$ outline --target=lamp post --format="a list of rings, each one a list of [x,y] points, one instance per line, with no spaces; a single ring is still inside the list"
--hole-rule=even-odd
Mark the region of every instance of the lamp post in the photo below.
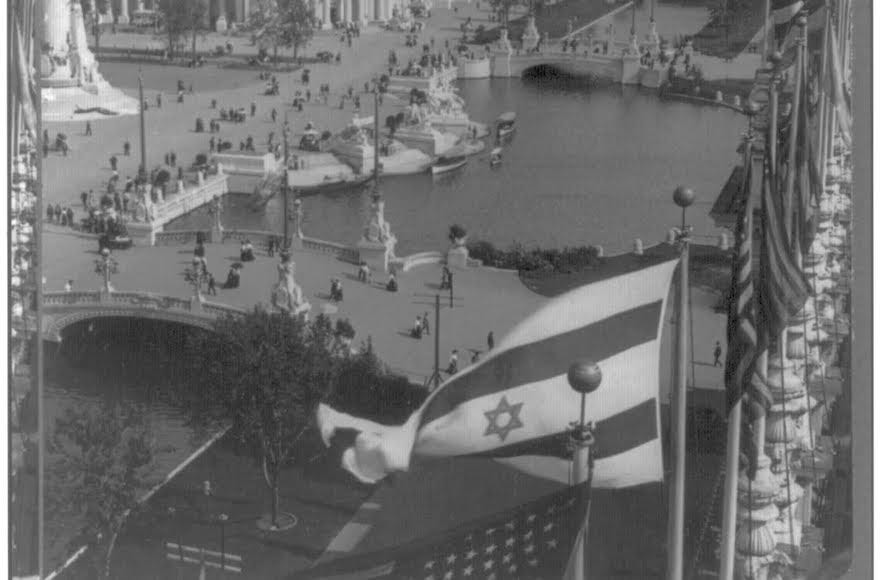
[[[139,109],[140,113],[139,117],[140,123],[140,137],[141,161],[139,171],[139,177],[141,182],[145,182],[147,174],[146,147],[145,124],[145,105],[143,83],[141,71],[139,70],[138,82],[139,98]]]
[[[95,272],[98,274],[103,276],[103,283],[102,294],[108,293],[112,292],[111,275],[118,272],[118,264],[112,256],[109,248],[105,247],[101,251],[101,258],[95,260]]]
[[[594,443],[593,422],[586,422],[586,395],[595,391],[600,385],[602,378],[601,368],[594,361],[582,359],[573,363],[569,368],[567,376],[570,387],[581,395],[580,420],[571,423],[569,431],[569,443],[572,454],[573,463],[570,482],[572,486],[591,481],[593,466],[593,456],[591,450]],[[574,580],[583,580],[586,576],[586,527],[584,524],[576,541],[572,567]],[[585,523],[589,517],[588,511]]]
[[[288,173],[289,147],[289,135],[290,131],[288,117],[288,113],[285,112],[284,126],[282,131],[284,147],[283,164],[284,170],[281,189],[283,205],[283,250],[288,250],[290,246],[289,224]]]
[[[680,185],[673,193],[673,200],[681,209],[681,228],[676,237],[681,256],[679,285],[676,351],[676,363],[674,369],[673,396],[673,442],[672,449],[674,462],[673,477],[673,484],[670,488],[669,546],[667,580],[681,580],[683,576],[683,545],[684,523],[686,428],[687,333],[689,327],[688,320],[688,282],[690,230],[686,222],[686,208],[692,204],[695,198],[694,190]]]
[[[374,83],[374,120],[373,139],[374,143],[373,184],[372,198],[375,203],[381,198],[381,191],[379,185],[379,108],[380,84],[378,78]]]

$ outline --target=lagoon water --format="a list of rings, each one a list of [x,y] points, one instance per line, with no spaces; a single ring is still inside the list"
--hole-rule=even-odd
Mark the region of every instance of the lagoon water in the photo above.
[[[544,74],[533,78],[472,80],[458,83],[472,120],[491,122],[505,110],[517,112],[517,132],[505,147],[503,163],[497,168],[489,168],[487,151],[472,158],[462,170],[436,178],[428,174],[384,178],[381,185],[386,202],[386,216],[399,240],[398,255],[445,248],[447,227],[455,222],[465,226],[473,239],[483,239],[504,246],[514,242],[551,247],[601,243],[609,253],[630,248],[636,236],[648,243],[661,239],[669,228],[680,222],[680,213],[671,200],[671,191],[679,184],[687,184],[697,192],[697,201],[688,216],[698,235],[718,234],[707,213],[736,160],[737,136],[746,129],[746,118],[731,110],[660,99],[655,91],[619,86],[591,86],[586,82]],[[369,202],[369,191],[358,190],[303,198],[305,235],[346,243],[358,241]],[[222,221],[227,228],[281,230],[281,200],[275,198],[260,211],[250,209],[246,195],[229,197]],[[175,221],[168,229],[192,229],[210,226],[210,217],[202,210]],[[257,180],[236,180],[236,189],[249,194]]]

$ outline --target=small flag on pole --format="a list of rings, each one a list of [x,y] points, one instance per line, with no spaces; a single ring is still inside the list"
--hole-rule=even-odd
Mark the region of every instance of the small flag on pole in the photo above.
[[[483,361],[465,369],[435,390],[403,426],[388,426],[341,413],[323,404],[318,409],[318,424],[327,445],[338,428],[359,431],[354,445],[343,453],[343,466],[363,482],[375,483],[393,471],[408,471],[411,455],[443,457],[469,455],[493,457],[520,470],[568,484],[572,469],[571,454],[567,447],[569,424],[579,418],[580,396],[569,387],[566,374],[571,362],[587,356],[601,365],[604,377],[603,387],[586,396],[586,420],[595,422],[596,437],[594,487],[626,487],[663,479],[659,415],[659,351],[663,315],[677,256],[670,255],[625,273],[577,288],[553,299],[517,325]]]
[[[585,482],[513,509],[463,524],[448,531],[415,540],[406,544],[378,551],[346,557],[326,563],[292,577],[298,580],[358,580],[391,578],[398,579],[413,578],[439,580],[458,578],[491,579],[497,580],[527,578],[564,578],[576,540],[589,511],[590,483]]]
[[[828,82],[830,86],[830,93],[833,106],[835,111],[841,137],[847,146],[851,145],[852,122],[851,118],[849,105],[846,98],[845,87],[840,56],[838,49],[838,42],[836,32],[832,25],[830,37],[830,61]]]
[[[13,34],[12,40],[14,53],[13,58],[16,76],[15,81],[18,103],[21,107],[24,124],[31,136],[36,136],[38,130],[35,103],[37,94],[33,68],[28,60],[24,45],[19,16],[14,14],[12,18]]]
[[[778,191],[769,164],[765,163],[762,188],[761,228],[762,232],[760,270],[757,298],[758,314],[770,336],[778,336],[785,329],[788,319],[802,308],[810,292],[807,281],[795,260],[784,221],[781,196]]]

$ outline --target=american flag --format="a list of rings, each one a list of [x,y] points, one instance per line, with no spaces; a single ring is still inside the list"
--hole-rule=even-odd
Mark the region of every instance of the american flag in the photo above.
[[[796,263],[785,222],[781,196],[778,191],[775,177],[771,172],[770,164],[765,162],[762,190],[761,230],[762,228],[760,271],[757,296],[758,313],[764,330],[770,336],[779,336],[786,326],[789,318],[800,310],[809,295],[810,289],[801,268]]]
[[[743,395],[754,374],[758,349],[758,336],[755,320],[755,304],[752,261],[753,206],[749,192],[751,188],[751,168],[750,147],[747,143],[745,174],[742,184],[744,204],[739,213],[736,231],[736,255],[734,259],[728,314],[727,341],[728,346],[725,372],[728,406],[728,412]]]
[[[517,507],[512,510],[470,522],[446,532],[382,551],[348,557],[324,564],[296,577],[317,580],[350,580],[392,578],[404,580],[505,580],[527,578],[537,580],[563,578],[578,534],[588,515],[590,495],[589,482],[565,488],[560,492]]]

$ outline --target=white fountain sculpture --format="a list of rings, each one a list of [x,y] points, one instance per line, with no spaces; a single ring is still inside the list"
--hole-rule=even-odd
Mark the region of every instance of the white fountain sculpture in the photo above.
[[[136,114],[140,111],[138,101],[111,86],[100,74],[95,56],[88,47],[81,3],[68,0],[44,0],[44,49],[41,59],[40,71],[42,110],[42,121],[92,120],[114,115]]]

